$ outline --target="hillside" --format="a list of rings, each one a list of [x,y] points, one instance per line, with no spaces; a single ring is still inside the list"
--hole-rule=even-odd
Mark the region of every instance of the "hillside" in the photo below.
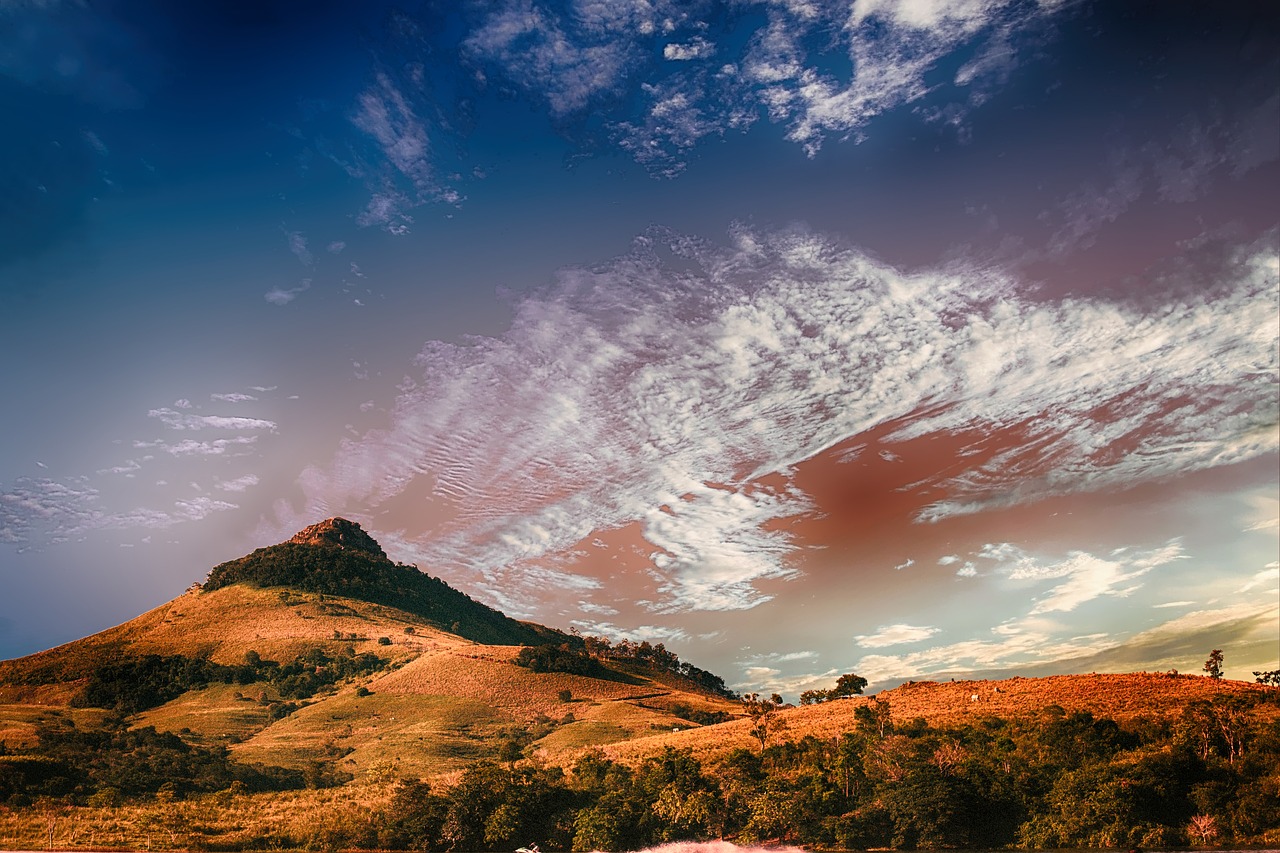
[[[32,747],[41,727],[55,721],[93,730],[112,712],[125,714],[129,726],[179,734],[185,742],[201,748],[227,747],[236,761],[298,769],[321,763],[340,779],[394,767],[398,775],[446,776],[476,759],[497,757],[503,749],[551,754],[696,725],[677,716],[694,710],[724,716],[737,710],[725,697],[676,672],[625,661],[594,662],[591,675],[535,671],[513,663],[523,646],[581,647],[583,640],[540,625],[515,621],[411,567],[395,565],[359,526],[343,519],[331,519],[301,531],[292,540],[216,566],[204,584],[119,626],[53,649],[0,664],[0,739],[10,747]],[[559,653],[583,659],[582,651]],[[696,676],[710,675],[684,664]]]
[[[1280,688],[1196,676],[1095,674],[983,681],[913,682],[876,694],[775,710],[753,721],[716,676],[680,660],[661,645],[580,637],[509,619],[411,567],[395,565],[357,524],[332,518],[280,544],[214,567],[203,585],[122,625],[45,652],[0,663],[0,845],[9,849],[116,847],[135,849],[430,849],[507,850],[536,838],[549,849],[633,850],[671,840],[728,838],[838,849],[941,847],[1169,847],[1223,840],[1252,845],[1280,843]]]
[[[900,725],[918,719],[937,729],[975,724],[987,719],[1043,719],[1050,715],[1085,713],[1122,722],[1138,718],[1175,719],[1194,703],[1238,699],[1258,703],[1254,712],[1261,720],[1280,720],[1280,689],[1263,685],[1195,676],[1148,673],[1090,674],[997,680],[936,682],[928,681],[911,682],[870,696],[859,696],[808,706],[786,708],[775,713],[784,726],[778,739],[799,740],[807,736],[829,740],[855,728],[858,709],[886,703],[892,723]],[[610,745],[605,751],[611,758],[634,762],[663,748],[690,749],[698,758],[711,761],[739,748],[759,747],[750,734],[750,720],[735,720],[710,729],[663,734],[642,742]]]

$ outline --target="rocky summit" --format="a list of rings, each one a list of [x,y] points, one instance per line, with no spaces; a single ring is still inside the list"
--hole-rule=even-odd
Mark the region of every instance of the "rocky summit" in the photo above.
[[[386,559],[387,556],[379,544],[357,523],[341,517],[333,517],[307,527],[295,534],[290,541],[297,544],[336,546],[343,549],[358,551],[374,555]]]

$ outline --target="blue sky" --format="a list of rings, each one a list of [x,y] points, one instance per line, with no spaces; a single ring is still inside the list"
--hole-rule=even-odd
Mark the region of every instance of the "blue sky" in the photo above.
[[[739,687],[796,693],[856,670],[876,683],[959,674],[1197,668],[1219,646],[1231,677],[1278,665],[1278,267],[1280,251],[1280,15],[1264,4],[1017,2],[1006,0],[500,2],[375,4],[0,2],[0,154],[0,340],[7,403],[0,472],[0,656],[19,656],[105,628],[175,596],[213,566],[332,514],[360,520],[391,554],[515,615],[563,628],[660,640]]]

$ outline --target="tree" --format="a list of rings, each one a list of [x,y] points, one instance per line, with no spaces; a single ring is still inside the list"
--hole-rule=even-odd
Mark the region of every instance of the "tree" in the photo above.
[[[766,699],[762,698],[756,693],[751,693],[742,697],[743,711],[754,721],[750,734],[759,741],[763,752],[770,733],[783,728],[783,722],[772,715],[784,704],[780,695],[775,693]]]
[[[1224,656],[1220,649],[1213,649],[1204,665],[1203,670],[1212,678],[1219,679],[1223,677],[1222,666]]]
[[[1252,673],[1255,677],[1256,683],[1265,685],[1280,686],[1280,670],[1274,670],[1270,671],[1253,671]]]
[[[861,694],[863,689],[868,684],[868,680],[851,672],[840,676],[834,688],[829,690],[816,690],[804,691],[800,697],[800,702],[803,706]]]

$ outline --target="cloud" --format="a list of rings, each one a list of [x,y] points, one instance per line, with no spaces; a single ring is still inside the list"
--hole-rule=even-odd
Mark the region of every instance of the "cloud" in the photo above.
[[[1135,581],[1155,568],[1185,557],[1180,543],[1174,542],[1158,550],[1107,560],[1082,552],[1074,552],[1063,562],[1046,568],[1039,574],[1020,569],[1010,577],[1021,578],[1065,577],[1066,581],[1054,587],[1035,604],[1031,611],[1032,615],[1053,612],[1068,612],[1089,601],[1102,596],[1126,596],[1141,586]]]
[[[1250,580],[1240,587],[1239,592],[1248,592],[1258,588],[1274,591],[1280,583],[1280,567],[1273,565],[1256,573]]]
[[[215,429],[238,430],[268,430],[274,432],[277,426],[275,422],[259,418],[196,415],[180,412],[167,408],[161,408],[148,411],[148,417],[159,419],[168,428],[174,430],[192,430]]]
[[[859,645],[868,648],[878,648],[896,645],[921,642],[939,633],[940,629],[935,627],[918,626],[900,623],[879,627],[875,633],[868,635],[858,635],[853,638]]]
[[[918,101],[945,85],[953,102],[946,114],[951,122],[959,121],[967,104],[980,104],[992,88],[1002,85],[1036,41],[1025,31],[1067,4],[1000,0],[961,2],[881,2],[849,4],[796,3],[761,0],[739,4],[738,13],[718,20],[709,3],[678,4],[661,0],[576,4],[563,11],[533,0],[510,0],[489,9],[464,42],[464,54],[483,69],[544,101],[558,119],[595,110],[605,115],[622,147],[657,174],[674,175],[683,168],[683,156],[702,138],[748,127],[762,114],[786,129],[786,136],[814,155],[829,134],[847,138],[883,112]],[[950,58],[963,53],[971,57],[947,80],[936,73]],[[637,95],[643,95],[643,114],[626,115]]]
[[[632,628],[622,628],[611,623],[582,620],[574,620],[572,624],[588,635],[605,637],[614,642],[626,640],[636,642],[644,641],[668,643],[688,641],[689,635],[682,629],[670,626],[643,625]]]
[[[387,74],[377,73],[374,84],[359,94],[352,123],[373,138],[393,167],[415,187],[424,190],[432,186],[432,171],[429,158],[430,146],[426,129],[408,100]]]
[[[259,436],[249,435],[209,441],[201,441],[190,439],[170,443],[161,440],[151,441],[134,441],[133,446],[138,449],[155,448],[176,457],[199,456],[219,456],[227,454],[237,447],[244,447],[255,445]]]
[[[275,305],[282,306],[290,303],[299,295],[310,288],[312,281],[310,278],[302,279],[298,287],[287,289],[275,287],[264,294],[264,299],[269,302]]]
[[[24,550],[36,543],[56,544],[83,537],[93,531],[144,528],[165,528],[181,522],[200,520],[213,513],[239,508],[233,504],[201,496],[175,501],[168,510],[138,508],[122,511],[111,511],[106,507],[99,490],[91,486],[85,476],[61,480],[20,478],[10,487],[0,492],[0,541]]]
[[[618,94],[627,78],[642,62],[642,45],[674,29],[677,22],[696,12],[696,2],[686,11],[678,3],[661,0],[619,0],[615,2],[579,2],[564,14],[546,5],[528,0],[509,0],[491,11],[464,42],[464,51],[475,61],[498,66],[508,78],[544,99],[555,116],[563,116],[582,109],[598,97]]]
[[[307,248],[307,239],[300,231],[286,232],[287,242],[290,250],[299,260],[304,266],[311,266],[313,263],[313,257],[311,253]]]
[[[234,492],[242,492],[253,486],[258,485],[260,481],[257,475],[249,474],[232,480],[219,482],[217,486],[220,490]]]
[[[742,230],[727,248],[657,232],[638,241],[636,252],[593,270],[565,270],[554,287],[518,302],[510,330],[501,337],[425,345],[383,428],[345,441],[331,466],[309,468],[300,479],[306,518],[342,511],[420,511],[413,494],[428,493],[438,524],[412,537],[429,564],[480,574],[496,586],[519,587],[518,565],[569,549],[597,531],[635,525],[652,547],[649,568],[658,585],[657,611],[745,608],[767,599],[760,582],[796,576],[790,521],[812,511],[811,501],[790,482],[793,466],[871,430],[892,425],[889,442],[934,435],[999,436],[999,448],[961,456],[922,482],[946,496],[920,511],[921,522],[1029,503],[1054,495],[1120,489],[1276,452],[1277,257],[1268,241],[1239,250],[1223,265],[1204,269],[1166,305],[1098,299],[1033,300],[1020,297],[1018,283],[993,270],[958,265],[906,274],[818,236],[793,232],[762,234]],[[1097,594],[1119,595],[1141,575],[1136,558],[1094,559],[1017,569],[1067,579],[1040,603],[1047,610],[1067,610]],[[1011,546],[991,545],[986,557],[1009,556]],[[681,268],[668,267],[661,251],[675,252]]]
[[[709,58],[715,54],[716,50],[715,45],[702,38],[696,38],[685,44],[670,43],[665,46],[663,52],[663,58],[674,61],[686,61]]]
[[[215,402],[227,402],[236,403],[241,402],[258,401],[257,397],[251,395],[240,393],[215,393],[210,395],[211,400]]]

